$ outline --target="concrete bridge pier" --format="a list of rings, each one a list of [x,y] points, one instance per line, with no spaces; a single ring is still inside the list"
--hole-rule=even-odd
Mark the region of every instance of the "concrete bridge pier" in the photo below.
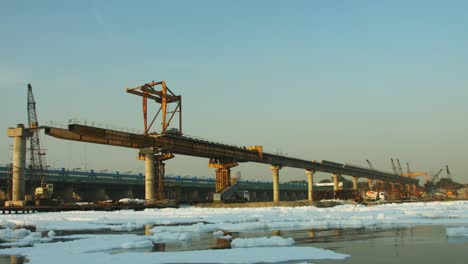
[[[7,131],[8,137],[12,137],[14,141],[13,144],[13,166],[12,189],[12,201],[23,201],[25,197],[25,180],[26,146],[26,138],[33,136],[29,130],[25,129],[23,124],[18,124],[16,128],[9,128]]]
[[[410,190],[411,192],[410,185],[409,184],[405,184],[406,193],[409,195],[410,195]]]
[[[257,201],[257,193],[256,191],[252,191],[249,193],[250,197],[250,201],[255,201],[253,202]]]
[[[306,170],[305,172],[307,176],[308,182],[308,200],[311,202],[313,202],[313,176],[314,172],[311,170]]]
[[[57,196],[65,202],[73,202],[74,200],[74,188],[71,186],[65,186],[61,188],[56,188],[59,186],[55,185],[54,186],[54,192],[57,192]]]
[[[154,157],[154,153],[146,153],[145,155],[144,153],[145,159],[145,200],[150,201],[154,201],[155,199],[155,168]]]
[[[368,180],[368,184],[369,190],[373,190],[373,180],[369,178]]]
[[[296,201],[297,199],[297,192],[296,191],[292,191],[290,194],[290,200],[292,201]]]
[[[280,199],[279,198],[279,174],[280,166],[276,165],[271,165],[270,168],[272,170],[273,176],[273,200],[275,205],[278,205]]]
[[[196,201],[196,202],[200,201],[199,192],[198,190],[193,190],[191,193],[191,199],[192,201]]]
[[[338,191],[339,190],[338,181],[338,176],[340,175],[336,174],[332,174],[333,182],[333,188],[334,192]]]
[[[353,176],[352,179],[353,187],[353,191],[357,191],[358,189],[358,178],[357,176]]]

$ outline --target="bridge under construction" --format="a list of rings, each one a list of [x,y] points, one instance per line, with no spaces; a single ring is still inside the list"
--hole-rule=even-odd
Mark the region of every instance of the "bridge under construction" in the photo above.
[[[214,200],[222,200],[234,193],[238,187],[235,179],[231,179],[231,169],[243,162],[250,162],[270,165],[272,177],[273,200],[276,205],[280,200],[280,187],[279,182],[280,170],[285,167],[304,169],[308,185],[308,200],[313,201],[313,177],[315,172],[322,172],[332,174],[334,190],[338,191],[339,176],[352,176],[353,190],[357,190],[358,178],[366,178],[369,182],[376,181],[390,183],[392,189],[398,188],[405,192],[416,191],[418,184],[418,180],[413,178],[401,176],[393,173],[325,160],[320,162],[263,152],[262,146],[241,147],[208,141],[186,136],[182,133],[182,99],[180,95],[176,95],[167,87],[165,81],[148,83],[134,88],[127,89],[128,93],[142,97],[142,103],[144,126],[144,133],[141,134],[97,127],[77,122],[69,124],[67,128],[48,126],[25,127],[21,125],[15,128],[8,129],[8,136],[14,138],[13,155],[13,201],[20,201],[24,199],[24,187],[25,167],[25,140],[39,129],[44,129],[45,134],[60,139],[137,149],[140,159],[145,162],[145,199],[149,201],[164,199],[165,169],[165,161],[172,158],[176,155],[184,155],[208,159],[208,165],[216,170],[215,189]],[[159,107],[152,119],[148,117],[148,101],[154,101]],[[156,131],[155,127],[156,120],[160,121],[161,126]],[[171,125],[177,118],[178,126]]]

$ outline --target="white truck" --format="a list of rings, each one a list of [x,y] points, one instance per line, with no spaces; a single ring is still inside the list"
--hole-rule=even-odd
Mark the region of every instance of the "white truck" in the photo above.
[[[387,200],[387,196],[388,197],[386,192],[368,191],[364,193],[364,199],[374,201],[383,201]]]

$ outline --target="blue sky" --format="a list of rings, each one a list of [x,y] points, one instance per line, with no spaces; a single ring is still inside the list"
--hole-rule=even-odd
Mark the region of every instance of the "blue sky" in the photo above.
[[[2,4],[0,11],[0,89],[1,131],[20,122],[26,122],[26,83],[32,82],[38,106],[40,122],[51,120],[62,124],[75,117],[131,128],[142,128],[139,99],[124,92],[126,87],[134,87],[153,80],[165,80],[170,88],[183,96],[184,131],[188,134],[240,145],[263,145],[266,151],[287,153],[291,156],[314,160],[331,160],[364,165],[367,158],[381,169],[390,170],[389,158],[393,157],[410,162],[415,171],[436,171],[447,163],[458,181],[468,182],[468,170],[465,165],[468,154],[468,107],[466,103],[468,96],[468,32],[468,4],[464,1],[173,1],[76,1],[10,1]],[[70,168],[81,167],[126,171],[137,171],[143,168],[142,162],[135,159],[136,152],[132,150],[60,141],[44,137],[50,165]],[[214,176],[205,159],[178,157],[168,163],[167,172],[186,175]],[[267,165],[244,164],[238,168],[245,178],[268,180],[271,176]],[[10,139],[0,136],[0,163],[10,163]],[[283,180],[303,179],[305,175],[301,170],[283,169]]]

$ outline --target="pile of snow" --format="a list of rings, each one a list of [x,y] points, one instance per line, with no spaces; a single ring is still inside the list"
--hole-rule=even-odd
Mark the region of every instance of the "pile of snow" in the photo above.
[[[111,230],[118,231],[131,231],[143,228],[143,225],[134,223],[133,221],[128,222],[128,223],[115,226],[111,227]]]
[[[466,227],[449,227],[451,228],[446,228],[446,232],[448,237],[467,237],[468,239],[468,228]]]
[[[220,237],[224,236],[224,232],[222,230],[218,230],[214,232],[213,231],[213,236],[216,237]]]
[[[158,243],[177,243],[191,241],[192,237],[190,233],[175,233],[165,232],[161,232],[159,233],[155,233],[152,238],[153,242]]]
[[[142,240],[140,241],[136,241],[128,242],[121,244],[121,248],[127,249],[134,248],[144,248],[151,247],[153,246],[153,242],[150,240]]]
[[[50,242],[55,234],[53,230],[49,231],[50,236],[46,237],[43,237],[41,232],[33,232],[23,228],[14,230],[8,228],[0,230],[0,239],[8,242],[0,244],[0,245],[5,246],[17,246],[21,247],[28,246],[38,243]]]
[[[273,236],[275,237],[269,237],[247,238],[238,238],[234,239],[231,243],[231,247],[234,248],[240,248],[257,247],[278,246],[289,246],[293,245],[295,241],[294,240],[293,238],[284,238],[277,236]]]
[[[124,204],[144,204],[145,202],[145,200],[140,199],[124,198],[122,199],[121,199],[117,202]]]
[[[147,224],[154,225],[153,232],[190,232],[194,233],[213,232],[219,230],[226,230],[233,232],[252,230],[288,230],[311,229],[344,228],[388,228],[418,225],[464,225],[468,224],[468,201],[455,201],[451,202],[441,202],[394,204],[387,204],[369,207],[358,205],[342,205],[330,208],[317,208],[312,206],[296,207],[235,208],[198,208],[192,207],[177,209],[170,208],[164,209],[147,209],[143,211],[124,210],[111,212],[95,211],[82,212],[78,211],[17,215],[5,215],[0,218],[0,226],[7,227],[13,227],[17,225],[35,225],[38,231],[57,230],[75,230],[122,229],[122,230],[138,228]]]

